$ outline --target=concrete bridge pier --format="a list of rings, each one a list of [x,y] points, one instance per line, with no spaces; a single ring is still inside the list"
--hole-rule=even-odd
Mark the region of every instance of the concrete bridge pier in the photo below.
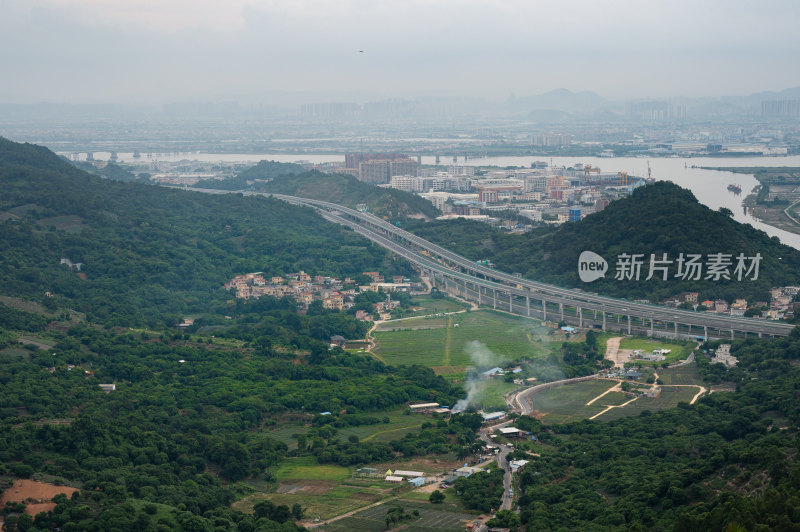
[[[603,309],[602,314],[602,330],[605,332],[607,329],[607,324],[606,313]]]
[[[495,289],[493,287],[492,292],[492,296],[493,308],[496,309],[497,307],[497,294]]]
[[[735,330],[731,329],[731,341],[735,340],[734,339],[734,331]]]
[[[631,320],[631,316],[629,315],[627,315],[627,319],[628,323],[627,332],[628,335],[631,335],[632,327]]]
[[[650,328],[650,336],[653,336],[654,332],[654,318],[651,317],[650,320],[651,321]]]
[[[704,334],[704,341],[707,341],[708,339],[708,333],[707,326],[703,326]]]
[[[576,307],[578,315],[579,323],[579,328],[583,328],[582,310],[581,307]]]
[[[542,300],[542,307],[543,317],[543,321],[546,321],[547,319],[547,312],[546,301],[544,300]]]
[[[529,318],[531,314],[530,303],[530,297],[528,296],[526,296],[526,303],[527,315]]]
[[[758,333],[758,338],[762,338],[762,333],[760,330]]]
[[[563,303],[559,303],[560,318],[562,322],[563,320],[564,322],[564,310]]]
[[[678,337],[678,321],[674,322],[674,333],[676,338]]]
[[[509,312],[512,313],[513,313],[513,295],[510,291],[509,293]]]

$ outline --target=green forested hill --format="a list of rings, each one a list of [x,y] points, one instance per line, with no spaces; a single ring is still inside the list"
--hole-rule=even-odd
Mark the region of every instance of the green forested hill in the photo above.
[[[244,170],[234,177],[229,179],[221,180],[210,179],[208,180],[202,180],[195,184],[195,187],[224,190],[244,190],[253,188],[255,180],[268,180],[285,175],[293,175],[301,173],[304,171],[303,167],[297,164],[263,160],[254,166]]]
[[[578,222],[564,224],[555,230],[545,229],[518,236],[504,235],[473,223],[454,222],[417,225],[410,229],[418,234],[477,260],[491,258],[500,270],[522,273],[527,278],[569,287],[577,287],[612,296],[646,298],[655,301],[686,291],[698,291],[702,299],[745,297],[749,300],[769,301],[769,287],[800,283],[800,251],[785,245],[748,225],[739,223],[723,212],[715,212],[699,203],[689,191],[666,181],[637,189],[630,197],[613,202],[609,207]],[[759,252],[762,257],[758,280],[705,280],[706,269],[699,281],[674,279],[678,267],[674,262],[680,254],[703,254],[703,263],[711,253],[752,256]],[[578,256],[585,250],[593,251],[608,260],[609,271],[604,278],[589,284],[581,282],[578,277]],[[614,279],[617,257],[624,253],[645,255],[640,281]],[[659,259],[665,252],[673,262],[668,280],[664,282],[658,273],[647,282],[649,258],[654,252]]]
[[[293,195],[338,203],[353,208],[360,204],[366,204],[373,214],[394,219],[402,217],[417,217],[422,216],[433,218],[441,214],[431,203],[417,195],[395,189],[379,187],[359,181],[351,176],[339,174],[325,174],[315,171],[293,176],[281,176],[263,185],[259,190],[282,194]]]
[[[416,455],[469,452],[475,438],[471,415],[421,431],[411,430],[397,441],[364,442],[336,437],[339,428],[389,423],[386,410],[398,411],[410,401],[437,401],[450,405],[465,393],[428,369],[417,366],[390,367],[374,359],[328,347],[332,334],[362,338],[369,325],[341,312],[318,309],[301,316],[290,299],[232,300],[221,284],[240,272],[262,271],[267,275],[297,271],[344,276],[369,271],[410,274],[408,267],[349,231],[324,221],[312,211],[267,198],[201,194],[100,178],[81,171],[42,148],[0,139],[0,294],[39,302],[53,313],[43,314],[0,305],[0,492],[15,479],[33,478],[80,488],[78,495],[57,497],[55,510],[32,517],[19,513],[23,504],[3,508],[6,530],[232,531],[295,530],[304,506],[262,505],[252,515],[231,509],[231,503],[257,490],[275,490],[275,468],[291,455],[322,464],[363,464]],[[301,427],[296,451],[267,432],[287,420]],[[185,312],[200,315],[193,327],[178,331],[173,326]],[[83,310],[86,321],[69,320],[65,309]],[[59,263],[62,257],[83,265],[80,272]],[[35,343],[19,344],[21,334],[37,334]],[[104,394],[99,383],[115,384],[116,389]],[[44,331],[50,319],[58,319],[61,326]],[[331,416],[313,415],[328,410]]]
[[[682,402],[678,408],[605,423],[584,422],[557,426],[538,433],[547,450],[521,473],[521,518],[529,530],[672,530],[680,532],[740,530],[800,530],[800,464],[797,459],[799,449],[800,406],[797,397],[800,380],[800,328],[789,337],[766,341],[747,341],[733,345],[732,353],[739,358],[739,366],[727,374],[721,364],[710,368],[705,355],[700,355],[703,372],[719,373],[738,384],[737,392],[714,393],[691,405]]]
[[[202,194],[140,184],[113,181],[86,174],[45,149],[0,139],[0,215],[5,221],[0,223],[3,260],[0,264],[0,293],[42,302],[51,308],[68,307],[87,313],[88,320],[126,326],[175,324],[180,314],[209,311],[217,305],[219,313],[224,313],[224,303],[229,297],[221,285],[236,274],[257,271],[278,275],[302,269],[309,273],[345,276],[378,269],[386,273],[411,275],[408,264],[391,261],[391,255],[345,229],[326,222],[311,211],[268,198]],[[83,265],[81,271],[85,279],[59,262],[62,257]]]

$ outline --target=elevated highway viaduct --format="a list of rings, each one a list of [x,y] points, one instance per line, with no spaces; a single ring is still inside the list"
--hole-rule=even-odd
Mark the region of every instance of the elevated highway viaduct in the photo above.
[[[407,260],[447,291],[503,311],[544,320],[562,321],[582,327],[593,327],[604,330],[613,330],[629,334],[636,332],[656,336],[704,338],[745,338],[788,335],[794,326],[783,322],[721,315],[677,309],[603,296],[576,289],[569,289],[526,279],[483,266],[401,229],[373,215],[328,202],[278,194],[262,194],[292,203],[312,207],[328,220],[350,227],[355,231]]]

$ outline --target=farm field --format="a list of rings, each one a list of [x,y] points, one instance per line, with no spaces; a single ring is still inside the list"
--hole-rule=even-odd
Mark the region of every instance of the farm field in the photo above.
[[[290,507],[297,502],[307,509],[306,515],[310,518],[328,519],[378,501],[390,495],[392,486],[381,479],[371,479],[367,481],[352,478],[352,470],[346,467],[326,464],[318,464],[314,457],[307,456],[284,460],[275,472],[277,487],[272,484],[262,486],[250,485],[254,489],[275,489],[270,493],[256,493],[234,503],[233,508],[246,512],[251,512],[255,504],[266,499],[277,505],[285,504]]]
[[[485,359],[487,365],[526,358],[533,359],[548,355],[551,329],[540,327],[537,322],[489,311],[476,311],[452,315],[445,318],[407,320],[384,323],[375,334],[377,344],[376,353],[389,364],[421,364],[431,367],[439,374],[464,374],[467,368],[475,365],[471,353]],[[401,330],[419,327],[419,330]]]
[[[624,393],[614,391],[616,392],[611,392],[605,395],[600,399],[599,399],[594,403],[604,406],[615,405],[619,405],[623,404],[631,399],[631,397]]]
[[[585,406],[587,402],[616,385],[615,381],[601,380],[590,380],[549,389],[536,394],[531,397],[532,407],[539,413],[535,414],[546,424],[558,424],[587,418],[604,410],[601,399],[589,406]]]
[[[276,480],[313,479],[317,480],[340,481],[350,477],[350,469],[342,466],[318,464],[315,458],[310,456],[292,458],[283,460],[275,473]]]
[[[389,423],[381,423],[373,425],[367,425],[337,428],[337,437],[345,439],[352,435],[356,436],[362,441],[368,441],[387,442],[401,438],[409,432],[419,429],[423,423],[431,421],[431,416],[423,414],[413,414],[405,415],[404,409],[391,412],[383,412],[375,415],[380,418],[389,417]],[[299,424],[286,424],[268,432],[269,436],[286,444],[290,450],[296,448],[296,440],[292,435],[297,434],[305,434],[310,428]]]
[[[420,513],[419,518],[403,523],[403,531],[447,532],[452,531],[463,531],[467,523],[473,520],[476,516],[465,513],[456,505],[447,504],[435,505],[399,499],[391,501],[368,509],[337,521],[326,526],[325,530],[329,532],[372,531],[378,532],[386,529],[385,524],[385,516],[389,509],[399,506],[409,513],[416,510]]]
[[[693,385],[698,384],[702,385],[702,379],[695,363],[691,363],[677,368],[663,369],[658,370],[659,377],[665,385]]]
[[[412,301],[412,308],[404,312],[402,316],[409,316],[456,312],[470,308],[470,305],[450,298],[440,299],[435,299],[429,296],[417,296]]]
[[[652,412],[675,407],[680,402],[684,402],[689,403],[700,389],[693,387],[677,387],[663,386],[661,395],[656,398],[640,397],[635,401],[624,407],[612,409],[595,419],[599,421],[608,421],[619,418],[638,415],[643,411],[648,410]]]
[[[518,388],[515,384],[506,382],[501,378],[494,378],[478,382],[479,390],[474,400],[474,405],[487,411],[504,409],[508,406],[504,396],[508,393]]]
[[[532,397],[532,404],[545,424],[555,424],[576,421],[594,416],[612,405],[617,406],[625,404],[632,397],[620,392],[610,392],[586,407],[585,403],[615,385],[616,381],[601,380],[576,383],[540,392]],[[611,408],[594,419],[601,421],[611,420],[629,416],[638,415],[644,410],[655,411],[675,407],[680,402],[689,403],[700,390],[697,386],[701,381],[695,364],[691,364],[683,367],[657,371],[663,382],[661,395],[655,398],[641,397],[623,407]]]
[[[268,500],[277,505],[286,505],[291,507],[295,504],[301,504],[306,510],[306,516],[311,519],[328,519],[381,500],[384,496],[381,492],[343,486],[336,486],[335,483],[330,483],[311,481],[289,485],[289,493],[254,494],[234,503],[232,507],[236,510],[248,513],[252,513],[254,505],[263,500]]]

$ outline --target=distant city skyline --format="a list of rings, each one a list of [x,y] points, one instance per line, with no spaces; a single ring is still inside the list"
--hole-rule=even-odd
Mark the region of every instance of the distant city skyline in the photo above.
[[[604,2],[564,0],[482,2],[477,0],[406,1],[242,0],[0,0],[0,103],[30,103],[41,102],[147,104],[196,101],[238,101],[243,103],[280,104],[334,101],[364,101],[395,97],[472,96],[502,101],[512,93],[520,97],[538,95],[563,86],[575,92],[592,91],[608,99],[736,96],[800,86],[800,72],[796,68],[800,39],[794,23],[800,18],[800,3],[789,0],[692,2],[688,0],[644,3],[627,0]]]

